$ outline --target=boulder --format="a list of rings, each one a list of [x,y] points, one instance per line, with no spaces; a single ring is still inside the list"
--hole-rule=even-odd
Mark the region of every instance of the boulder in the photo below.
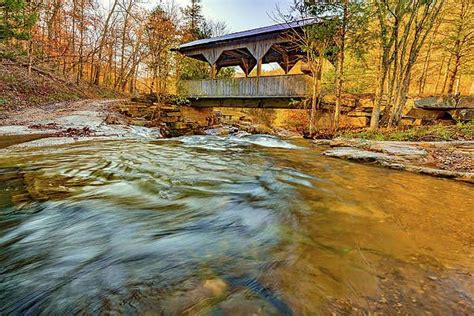
[[[428,97],[418,98],[414,100],[414,106],[417,108],[422,109],[445,110],[453,109],[456,108],[457,103],[456,99],[452,97],[442,96],[431,96],[433,97]]]
[[[365,109],[372,109],[374,106],[374,101],[372,97],[368,98],[362,98],[358,100],[358,107],[361,107]]]
[[[474,109],[474,95],[469,95],[471,96],[461,96],[458,103],[456,107],[458,109]]]
[[[446,111],[444,110],[428,110],[420,108],[413,108],[407,112],[406,116],[414,119],[433,120],[444,119],[449,118]]]
[[[467,96],[460,96],[436,96],[419,98],[415,99],[415,107],[423,109],[443,110],[460,109],[474,109],[474,96],[471,95]]]
[[[458,110],[453,110],[449,111],[449,113],[454,120],[458,122],[462,122],[473,121],[474,119],[474,109],[456,109]]]

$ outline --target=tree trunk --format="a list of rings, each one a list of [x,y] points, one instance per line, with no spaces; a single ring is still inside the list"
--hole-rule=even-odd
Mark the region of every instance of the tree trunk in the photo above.
[[[311,103],[310,121],[309,132],[309,136],[312,137],[315,123],[315,117],[317,102],[317,75],[315,72],[313,75],[313,87]]]
[[[401,114],[406,103],[407,99],[407,95],[409,87],[410,79],[410,73],[406,74],[397,93],[397,103],[395,103],[390,115],[388,123],[388,126],[393,126],[398,125],[399,122],[401,118]]]
[[[450,69],[453,56],[451,53],[447,63],[446,68],[446,72],[445,70],[443,85],[442,89],[442,93],[443,95],[446,90],[446,86],[448,81]]]
[[[72,55],[75,57],[72,57],[72,69],[73,73],[74,73],[76,65],[75,61],[76,45],[76,23],[77,1],[79,0],[72,0],[73,2],[72,17],[72,44],[71,42],[72,48]]]
[[[121,49],[120,68],[119,79],[117,80],[116,85],[120,84],[124,79],[125,73],[125,49],[126,43],[125,43],[128,25],[129,13],[131,9],[133,4],[133,0],[128,0],[128,5],[125,11],[125,13],[122,31],[121,36]]]
[[[425,59],[424,61],[423,68],[419,82],[419,89],[418,93],[419,95],[423,95],[426,83],[428,67],[429,67],[429,63],[431,52],[432,45],[433,41],[433,37],[431,37],[429,42]]]
[[[379,128],[380,115],[381,111],[386,82],[388,71],[387,52],[382,52],[380,57],[379,72],[379,77],[378,86],[376,92],[376,96],[374,102],[374,106],[372,112],[370,123],[370,129],[374,130]]]
[[[30,38],[28,41],[28,74],[30,77],[32,68],[33,60],[33,40]]]
[[[84,55],[83,49],[84,51],[84,17],[85,19],[84,12],[84,7],[85,5],[84,0],[82,0],[80,4],[80,25],[79,52],[79,62],[78,66],[79,66],[76,79],[76,83],[79,84],[83,76],[84,58],[83,53]]]
[[[459,53],[456,53],[455,57],[454,55],[454,67],[449,78],[449,82],[447,92],[448,95],[452,95],[453,93],[456,80],[456,79],[458,75],[459,69],[461,62],[461,57]]]
[[[105,22],[104,27],[99,45],[98,58],[98,62],[97,62],[95,74],[93,83],[98,86],[100,85],[100,81],[102,57],[103,48],[108,34],[108,31],[110,20],[112,16],[115,11],[115,8],[118,2],[119,1],[115,0]]]
[[[446,58],[446,56],[444,52],[443,54],[441,64],[439,68],[438,73],[434,90],[435,95],[436,94],[438,93],[438,89],[442,73],[442,69],[443,69]]]
[[[316,65],[312,65],[313,81],[313,87],[311,103],[310,123],[309,134],[311,138],[315,130],[316,113],[318,109],[321,96],[321,86],[322,72],[323,54],[324,48],[319,53],[318,59]]]
[[[343,86],[344,63],[345,51],[345,44],[346,28],[348,13],[348,0],[344,0],[344,8],[343,19],[340,31],[340,45],[338,55],[337,67],[336,72],[336,100],[334,116],[334,129],[337,130],[339,126],[341,107],[341,102]]]

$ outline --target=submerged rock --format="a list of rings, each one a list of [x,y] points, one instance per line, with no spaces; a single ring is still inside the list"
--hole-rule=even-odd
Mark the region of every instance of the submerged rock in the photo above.
[[[215,278],[217,279],[210,279],[205,281],[203,285],[204,288],[211,291],[214,296],[218,296],[222,295],[227,288],[228,287],[226,283],[221,279],[219,278]]]
[[[232,134],[238,132],[238,128],[230,126],[217,126],[219,127],[215,127],[207,129],[204,132],[205,135],[220,136],[227,136],[230,134]]]

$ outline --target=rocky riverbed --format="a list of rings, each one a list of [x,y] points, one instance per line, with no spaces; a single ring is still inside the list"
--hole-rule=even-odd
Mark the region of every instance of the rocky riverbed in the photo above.
[[[187,106],[182,108],[166,106],[159,107],[155,105],[135,103],[124,100],[110,99],[112,100],[85,100],[27,107],[18,111],[4,112],[0,115],[0,135],[2,139],[0,147],[5,147],[15,143],[28,142],[28,146],[54,145],[102,137],[150,137],[154,138],[173,137],[198,134],[220,136],[254,134],[270,134],[285,138],[301,137],[299,134],[282,129],[272,129],[263,125],[244,121],[236,123],[222,122],[213,117],[212,111],[195,111]],[[209,123],[210,118],[213,123]]]
[[[339,138],[332,140],[318,140],[313,142],[320,146],[329,146],[330,148],[325,151],[323,155],[364,163],[370,163],[393,169],[401,170],[434,176],[448,178],[474,183],[474,141],[432,142],[410,142],[388,141],[374,141],[359,139],[350,139]]]

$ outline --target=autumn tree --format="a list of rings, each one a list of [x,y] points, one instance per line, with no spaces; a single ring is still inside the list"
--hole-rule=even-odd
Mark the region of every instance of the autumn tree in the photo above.
[[[463,66],[474,58],[474,2],[471,0],[458,0],[450,2],[450,14],[445,16],[443,20],[443,28],[441,32],[442,37],[441,42],[442,47],[447,51],[450,57],[450,62],[447,66],[448,71],[447,88],[446,93],[450,95],[458,92],[457,87],[459,83],[459,75]]]
[[[171,56],[170,49],[174,47],[177,43],[177,30],[172,20],[161,7],[156,7],[151,13],[148,18],[146,25],[146,34],[145,39],[147,47],[148,56],[147,61],[147,65],[152,74],[150,92],[155,92],[155,84],[158,93],[162,93],[166,91],[166,83],[171,70]]]
[[[301,31],[295,30],[288,35],[294,44],[299,46],[305,55],[304,62],[302,66],[302,71],[312,76],[312,94],[310,99],[311,103],[311,107],[309,113],[309,134],[312,135],[315,129],[316,113],[319,109],[320,102],[322,97],[321,81],[322,77],[323,65],[324,58],[328,56],[333,57],[334,48],[332,44],[333,35],[335,31],[334,27],[330,30],[329,26],[334,26],[328,22],[327,32],[323,31],[321,26],[323,22],[316,25],[302,25]],[[275,18],[282,23],[299,23],[312,18],[312,6],[305,1],[294,0],[288,13],[282,12],[279,8]]]
[[[106,45],[109,40],[110,36],[110,30],[112,22],[112,19],[115,13],[119,0],[114,0],[114,1],[106,17],[100,36],[98,50],[98,58],[93,79],[93,83],[96,85],[100,85],[100,80],[102,68],[103,60],[103,53]]]
[[[383,0],[374,0],[374,7],[378,25],[377,35],[380,47],[379,76],[375,105],[371,116],[371,128],[378,128],[381,108],[385,100],[385,107],[383,115],[384,123],[389,126],[397,125],[400,120],[402,111],[406,103],[411,80],[413,67],[418,59],[420,51],[437,20],[445,0],[399,0],[395,1]]]
[[[333,52],[336,56],[335,60],[335,89],[336,101],[334,113],[333,126],[337,129],[339,126],[342,98],[344,77],[344,63],[347,49],[351,50],[358,56],[367,50],[367,45],[369,45],[367,30],[368,22],[368,13],[366,1],[362,0],[306,0],[302,3],[308,8],[311,16],[325,22],[317,26],[326,37],[331,37],[333,41],[335,51]],[[317,40],[323,36],[319,35],[315,40]]]

